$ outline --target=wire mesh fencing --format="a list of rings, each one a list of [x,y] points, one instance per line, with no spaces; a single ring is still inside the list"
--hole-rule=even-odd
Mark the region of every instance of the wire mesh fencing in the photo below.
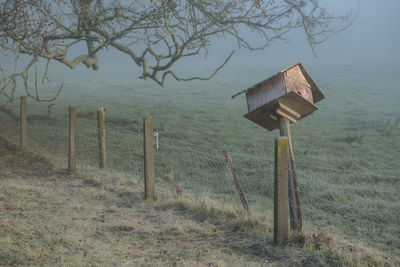
[[[161,141],[155,149],[155,164],[156,182],[166,184],[174,197],[179,197],[182,195],[187,195],[193,198],[198,198],[206,195],[214,200],[224,203],[232,204],[232,199],[234,192],[230,183],[227,183],[224,159],[222,155],[214,155],[208,154],[195,150],[190,147],[186,147],[162,143]]]
[[[123,129],[108,127],[106,130],[106,164],[107,168],[130,173],[142,178],[143,175],[143,134],[135,134]],[[88,166],[97,167],[100,165],[99,138],[99,131],[93,120],[90,124],[90,121],[79,119],[77,127],[77,157],[79,161],[79,167],[84,168]]]
[[[372,170],[353,170],[349,168],[340,168],[338,162],[325,162],[316,158],[311,161],[299,161],[295,163],[304,225],[309,227],[339,232],[351,239],[361,240],[395,253],[400,252],[399,229],[400,210],[399,185],[400,175],[394,171],[390,174],[376,173]],[[169,137],[155,134],[154,139],[154,152],[156,193],[161,191],[166,197],[199,199],[205,196],[219,203],[242,209],[242,203],[230,171],[227,167],[227,162],[222,151],[203,152],[184,142]],[[263,158],[229,151],[233,166],[251,213],[272,215],[274,195],[274,162],[273,155],[267,155]],[[144,174],[143,133],[117,127],[111,123],[106,125],[106,168],[129,174],[139,180],[143,180]],[[30,120],[28,126],[28,136],[31,149],[49,155],[54,155],[54,159],[58,159],[61,165],[66,166],[68,153],[68,121],[64,119],[53,119],[49,120]],[[100,164],[98,128],[95,119],[79,118],[77,130],[77,155],[78,169],[98,168]],[[18,123],[9,121],[2,134],[14,142],[18,142]],[[394,186],[388,187],[388,183]]]

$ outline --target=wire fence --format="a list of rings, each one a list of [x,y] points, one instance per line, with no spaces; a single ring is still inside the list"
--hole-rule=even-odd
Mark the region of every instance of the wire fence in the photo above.
[[[316,159],[311,162],[298,162],[296,166],[303,218],[303,224],[308,227],[338,232],[353,240],[360,240],[396,254],[400,253],[400,208],[399,187],[400,175],[393,171],[393,175],[383,175],[370,170],[363,171],[332,167],[335,163],[326,164]],[[187,143],[162,135],[154,136],[154,152],[156,192],[161,192],[167,197],[188,197],[197,199],[205,196],[221,204],[241,208],[241,203],[230,173],[226,167],[226,160],[222,152],[207,153],[194,148]],[[266,155],[264,159],[241,153],[230,152],[234,167],[252,214],[273,214],[274,184],[274,162],[273,155]],[[143,132],[133,131],[106,124],[106,144],[107,168],[122,172],[139,181],[143,180],[144,175]],[[68,152],[68,120],[33,120],[29,122],[28,135],[32,149],[48,155],[54,155],[54,160],[59,159],[61,164],[66,165]],[[77,155],[78,169],[95,168],[100,165],[98,130],[95,119],[86,119],[78,118],[77,137]],[[9,121],[3,123],[6,127],[2,134],[13,141],[18,142],[17,123]],[[342,183],[350,180],[354,182]]]

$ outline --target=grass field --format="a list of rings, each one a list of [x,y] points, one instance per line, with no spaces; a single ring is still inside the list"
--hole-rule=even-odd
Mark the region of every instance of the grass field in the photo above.
[[[258,221],[271,214],[272,207],[273,159],[273,145],[277,132],[268,132],[241,117],[247,112],[244,96],[231,100],[230,96],[273,74],[280,69],[253,69],[243,71],[227,70],[214,80],[207,82],[179,83],[172,82],[165,88],[158,88],[153,83],[132,79],[127,73],[103,75],[92,74],[64,76],[65,89],[53,108],[52,116],[66,115],[68,104],[77,104],[79,111],[93,111],[104,105],[107,117],[133,119],[126,129],[128,134],[119,129],[108,133],[116,139],[109,146],[109,156],[113,164],[123,169],[124,164],[140,161],[142,143],[140,131],[142,117],[153,115],[154,126],[160,133],[160,151],[156,152],[156,168],[158,172],[159,191],[167,193],[178,183],[188,192],[204,196],[221,203],[237,204],[235,195],[225,180],[225,172],[222,150],[228,150],[231,154],[253,214]],[[376,248],[386,255],[395,257],[400,254],[399,211],[400,171],[400,139],[398,133],[400,129],[400,112],[398,108],[400,101],[400,70],[386,66],[332,66],[306,67],[327,98],[317,104],[319,110],[292,127],[292,135],[306,230],[318,232],[322,231],[332,233],[351,242]],[[32,123],[30,137],[39,142],[45,143],[42,148],[43,153],[66,155],[66,121],[59,124]],[[96,157],[95,120],[81,120],[81,128],[86,130],[81,134],[82,158],[88,159]],[[29,103],[30,114],[47,114],[47,105]],[[140,177],[142,168],[139,162],[134,171],[126,169],[134,180]],[[2,115],[2,120],[8,119]]]

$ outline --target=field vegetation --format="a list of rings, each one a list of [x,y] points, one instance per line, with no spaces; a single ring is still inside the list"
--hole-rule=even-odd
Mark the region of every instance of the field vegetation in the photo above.
[[[300,265],[307,266],[330,265],[397,265],[400,252],[398,194],[399,190],[400,114],[398,108],[400,97],[398,70],[385,66],[320,66],[307,69],[326,96],[315,113],[292,126],[292,136],[305,224],[305,235],[292,235],[290,244],[284,248],[272,248],[273,146],[277,132],[268,132],[241,117],[247,111],[244,97],[231,100],[230,96],[269,76],[278,70],[265,69],[227,70],[211,82],[173,83],[164,88],[133,79],[126,73],[104,75],[100,80],[95,74],[63,76],[65,83],[64,90],[52,108],[51,116],[55,121],[32,121],[29,126],[30,150],[52,160],[42,172],[42,164],[27,175],[17,170],[31,164],[13,165],[13,158],[2,152],[1,197],[7,220],[3,220],[1,239],[4,249],[0,258],[7,263],[25,264],[28,260],[35,264],[73,263],[94,264],[136,263],[150,266],[167,264],[174,265]],[[98,107],[105,106],[107,117],[126,119],[130,122],[107,124],[109,171],[96,171],[96,131],[94,118],[79,119],[80,169],[77,176],[66,178],[62,170],[66,168],[67,124],[65,118],[69,104],[78,104],[78,111],[94,113]],[[154,127],[159,133],[160,149],[155,151],[158,200],[152,203],[142,201],[142,117],[153,116]],[[229,150],[250,206],[250,215],[242,211],[225,173],[222,150]],[[1,135],[15,142],[17,125],[1,113]],[[29,114],[47,114],[47,104],[29,102]],[[53,217],[55,221],[43,224],[43,218]],[[52,209],[45,203],[61,203]],[[14,229],[17,221],[22,229]],[[17,102],[9,106],[17,109]],[[101,258],[103,251],[109,256]],[[30,154],[20,158],[34,157]],[[43,159],[33,161],[43,163]]]

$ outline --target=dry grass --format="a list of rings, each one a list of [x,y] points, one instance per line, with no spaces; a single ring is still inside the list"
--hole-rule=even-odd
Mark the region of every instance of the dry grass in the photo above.
[[[185,194],[179,200],[167,198],[160,191],[158,202],[143,201],[142,185],[135,179],[126,179],[122,174],[110,171],[86,170],[74,176],[67,176],[64,170],[56,169],[46,160],[28,152],[20,152],[16,147],[0,138],[0,265],[73,266],[102,265],[133,266],[317,266],[334,265],[371,266],[394,266],[400,262],[385,258],[378,252],[360,245],[353,245],[325,232],[318,235],[292,236],[289,244],[285,247],[272,247],[272,218],[268,216],[259,217],[228,206],[223,206],[205,197],[201,200],[194,200]]]

